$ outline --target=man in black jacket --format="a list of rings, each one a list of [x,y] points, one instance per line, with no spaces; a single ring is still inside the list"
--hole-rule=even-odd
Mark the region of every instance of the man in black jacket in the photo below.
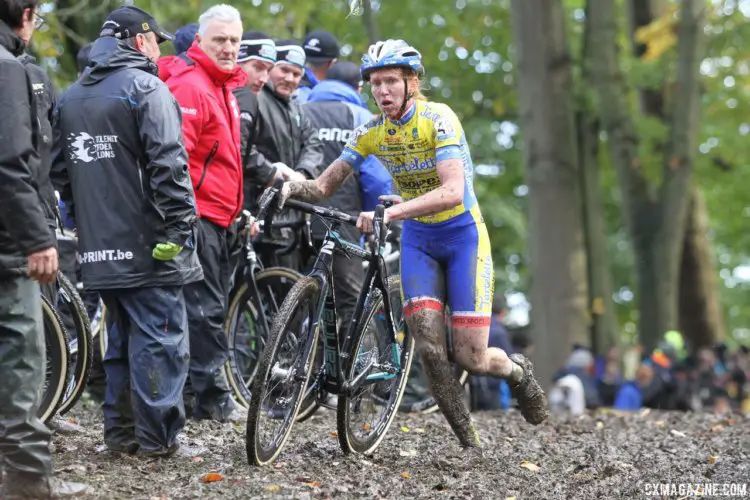
[[[264,165],[270,168],[290,169],[294,171],[287,179],[294,181],[316,178],[323,167],[323,145],[317,136],[317,130],[313,127],[309,118],[301,109],[299,104],[292,98],[304,74],[305,54],[301,46],[293,40],[276,41],[277,60],[269,75],[269,80],[259,94],[259,116],[256,135],[258,154],[252,157],[248,168],[256,170]],[[297,251],[279,258],[279,264],[301,271],[303,266],[301,253]]]
[[[0,497],[4,499],[48,498],[53,495],[67,496],[85,491],[86,486],[51,482],[50,432],[37,417],[39,395],[44,383],[44,337],[39,283],[54,283],[58,265],[57,252],[54,238],[45,219],[40,188],[44,181],[36,149],[40,140],[31,81],[23,66],[16,58],[23,53],[24,44],[17,32],[29,39],[37,21],[38,0],[0,0],[0,105],[5,117],[0,123],[1,148],[0,155],[0,399],[0,461],[5,472]]]
[[[274,42],[267,34],[257,31],[247,31],[243,35],[238,56],[238,63],[247,76],[247,83],[233,91],[238,102],[241,120],[241,151],[244,175],[244,204],[246,209],[254,210],[259,194],[276,179],[286,180],[300,177],[294,171],[282,163],[271,163],[266,161],[258,150],[256,141],[259,113],[258,95],[268,80],[270,72],[276,61],[276,47]]]
[[[99,291],[114,322],[108,333],[108,350],[104,362],[107,379],[104,413],[104,440],[109,449],[152,456],[172,455],[181,447],[176,435],[184,428],[185,414],[182,393],[188,371],[189,358],[186,304],[182,286],[201,280],[203,275],[194,247],[195,203],[182,137],[179,107],[165,84],[158,78],[156,60],[160,54],[159,43],[171,38],[146,11],[128,5],[110,13],[91,51],[89,68],[62,96],[54,117],[57,122],[52,177],[75,221],[78,232],[82,280],[86,288]],[[183,447],[182,455],[196,452]]]

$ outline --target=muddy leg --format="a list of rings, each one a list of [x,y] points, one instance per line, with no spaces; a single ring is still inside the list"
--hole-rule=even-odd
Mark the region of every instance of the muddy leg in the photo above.
[[[453,331],[453,340],[455,361],[465,370],[474,375],[487,375],[507,379],[512,383],[518,383],[523,377],[523,369],[511,360],[506,352],[501,349],[493,347],[488,347],[489,331],[489,326],[466,326],[467,321],[463,318],[454,316],[452,321]]]
[[[443,312],[430,309],[422,309],[412,313],[406,317],[407,326],[414,337],[429,380],[431,390],[440,408],[463,447],[478,447],[480,444],[478,435],[471,420],[469,411],[464,401],[464,390],[456,377],[452,366],[448,360],[445,342],[446,336],[445,320]]]

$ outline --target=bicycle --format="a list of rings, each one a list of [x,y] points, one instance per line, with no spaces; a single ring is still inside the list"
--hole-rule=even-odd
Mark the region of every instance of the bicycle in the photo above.
[[[229,356],[225,367],[226,375],[237,402],[245,407],[249,407],[250,395],[249,388],[257,371],[258,363],[268,338],[272,322],[285,296],[302,275],[291,269],[280,267],[264,268],[257,254],[250,236],[250,213],[244,210],[239,223],[245,228],[242,235],[244,263],[240,281],[231,292],[224,327],[229,347]],[[272,223],[273,228],[292,227],[296,222]]]
[[[395,324],[391,301],[393,287],[389,288],[382,254],[386,232],[383,222],[384,206],[379,204],[375,212],[375,236],[378,243],[369,253],[357,246],[339,238],[336,229],[341,224],[355,225],[357,218],[344,213],[294,200],[287,200],[287,206],[309,214],[315,214],[331,222],[312,271],[297,282],[285,299],[271,329],[271,334],[252,387],[246,434],[246,449],[249,463],[258,466],[267,465],[277,458],[289,436],[302,402],[310,395],[316,395],[320,404],[324,404],[329,393],[338,395],[337,424],[339,443],[345,453],[371,453],[380,444],[396,414],[408,376],[415,343],[406,330]],[[352,320],[343,339],[337,326],[333,287],[331,277],[333,251],[343,252],[345,256],[367,259],[371,262]],[[260,201],[261,213],[267,221],[274,215],[271,206],[280,190],[278,185],[266,191]],[[269,444],[262,441],[262,417],[283,422]],[[384,412],[376,422],[351,425],[354,419],[367,409],[380,409]],[[322,327],[324,338],[324,362],[318,373],[313,373],[317,340]],[[367,390],[378,393],[387,404],[362,399]],[[369,325],[382,308],[386,328]],[[301,321],[294,321],[299,310],[307,313]],[[374,339],[366,340],[366,336],[375,333]]]

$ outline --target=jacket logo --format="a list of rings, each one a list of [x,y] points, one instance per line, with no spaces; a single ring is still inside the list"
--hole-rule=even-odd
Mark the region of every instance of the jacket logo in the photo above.
[[[118,136],[114,135],[102,135],[92,136],[85,132],[78,134],[70,133],[68,139],[68,143],[70,159],[75,163],[83,162],[88,163],[96,160],[114,158],[115,154],[112,145],[118,142]]]
[[[182,114],[187,115],[197,116],[198,113],[196,108],[186,107],[180,107]]]
[[[318,136],[319,140],[324,141],[333,141],[347,143],[353,135],[353,131],[333,127],[335,128],[322,128],[318,129]]]

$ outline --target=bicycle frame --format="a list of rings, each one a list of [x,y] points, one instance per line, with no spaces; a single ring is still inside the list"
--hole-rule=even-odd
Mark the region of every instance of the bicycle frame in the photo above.
[[[334,394],[345,394],[350,397],[367,382],[373,383],[395,378],[401,368],[400,349],[394,334],[395,327],[387,285],[386,264],[384,258],[385,227],[382,221],[384,208],[381,204],[376,212],[375,229],[375,238],[378,244],[369,252],[352,243],[342,239],[336,230],[341,223],[353,224],[357,219],[342,213],[325,209],[294,200],[288,200],[286,205],[307,212],[313,212],[333,222],[326,235],[310,275],[320,282],[320,295],[312,328],[321,328],[324,349],[323,368],[320,373],[321,380],[310,383],[307,393],[315,389],[317,384],[319,390]],[[392,354],[392,366],[380,372],[369,373],[376,363],[371,357],[368,364],[355,379],[347,380],[343,372],[355,359],[350,359],[349,353],[358,321],[362,314],[367,300],[376,288],[381,292]],[[333,254],[334,250],[342,253],[349,258],[353,256],[369,262],[364,284],[360,292],[351,322],[346,328],[342,345],[335,307],[335,289],[332,278]],[[304,352],[317,347],[311,344],[313,336],[310,336]],[[307,373],[307,366],[297,373]]]

